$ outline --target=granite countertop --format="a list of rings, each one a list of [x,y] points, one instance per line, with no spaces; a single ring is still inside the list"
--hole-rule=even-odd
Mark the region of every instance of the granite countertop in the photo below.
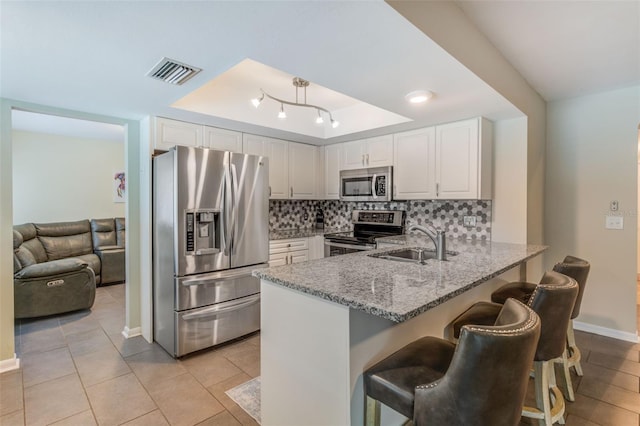
[[[254,271],[253,275],[280,285],[399,323],[410,319],[532,258],[546,250],[547,246],[447,239],[447,251],[456,251],[457,255],[448,257],[447,261],[428,260],[425,265],[369,257],[368,254],[394,250],[388,248],[337,256],[295,264],[268,268]],[[426,237],[407,235],[387,238],[408,246],[434,248],[431,240]]]
[[[352,231],[352,227],[343,227],[339,228],[326,228],[322,229],[310,228],[282,229],[284,230],[273,230],[269,232],[269,240],[276,240],[298,238],[305,238],[328,234],[329,233],[343,232],[347,232]]]

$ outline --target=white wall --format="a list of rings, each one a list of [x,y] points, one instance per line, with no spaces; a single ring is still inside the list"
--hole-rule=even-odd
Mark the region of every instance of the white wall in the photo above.
[[[591,269],[578,321],[624,334],[628,337],[635,335],[637,326],[636,316],[637,208],[637,178],[638,126],[640,119],[640,86],[548,103],[547,166],[545,192],[545,240],[550,246],[548,259],[557,261],[570,254],[583,258],[591,262]],[[619,212],[624,218],[624,230],[605,230],[605,217],[609,212],[609,204],[613,199],[619,202]]]
[[[113,175],[115,171],[123,171],[125,167],[124,141],[118,142],[77,138],[48,134],[20,131],[15,130],[13,135],[13,220],[15,224],[30,222],[43,223],[109,217],[125,217],[125,203],[114,203],[113,198]]]
[[[492,241],[527,244],[527,192],[522,189],[527,187],[527,170],[522,164],[526,164],[527,154],[527,140],[526,136],[527,120],[525,116],[523,118],[504,120],[494,122],[493,195],[493,205],[491,237]]]

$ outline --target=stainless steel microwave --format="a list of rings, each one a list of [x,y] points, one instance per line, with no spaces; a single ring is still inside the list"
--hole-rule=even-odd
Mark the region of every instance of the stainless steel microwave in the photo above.
[[[372,201],[376,202],[391,201],[392,197],[392,166],[387,167],[383,167],[347,170],[340,171],[340,199],[346,201]]]

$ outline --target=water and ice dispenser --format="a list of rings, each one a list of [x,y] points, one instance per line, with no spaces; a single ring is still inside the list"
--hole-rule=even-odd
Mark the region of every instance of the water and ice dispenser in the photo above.
[[[220,210],[194,210],[186,212],[186,233],[185,250],[187,255],[195,255],[212,254],[220,252],[220,235],[219,231],[220,223]]]

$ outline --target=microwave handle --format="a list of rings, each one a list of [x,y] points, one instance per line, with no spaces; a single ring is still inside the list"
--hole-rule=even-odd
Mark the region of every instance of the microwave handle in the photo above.
[[[372,179],[371,185],[372,193],[372,197],[375,199],[379,198],[377,197],[376,184],[377,174],[374,173]]]

